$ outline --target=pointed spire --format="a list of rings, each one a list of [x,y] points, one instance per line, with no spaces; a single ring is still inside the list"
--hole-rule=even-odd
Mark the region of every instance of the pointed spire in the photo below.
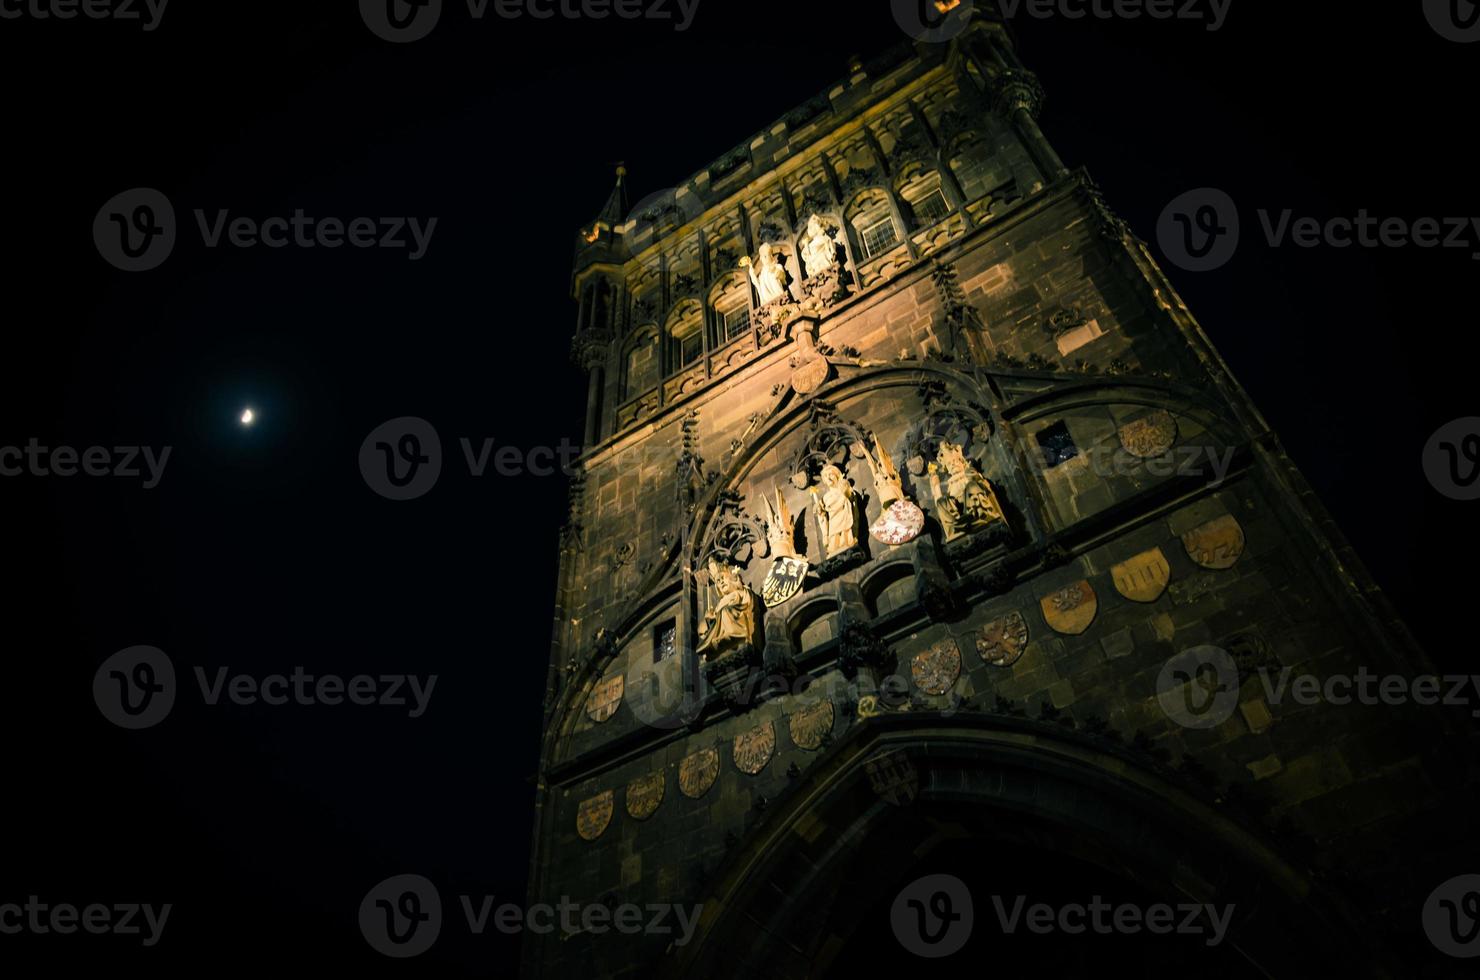
[[[629,205],[625,183],[625,178],[627,171],[624,165],[619,163],[616,169],[616,184],[611,193],[597,220],[612,228],[616,228],[626,219],[629,209]]]

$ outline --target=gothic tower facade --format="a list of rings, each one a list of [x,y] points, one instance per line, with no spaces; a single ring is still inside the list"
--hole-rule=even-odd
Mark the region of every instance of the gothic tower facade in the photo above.
[[[1001,887],[1032,871],[1163,900],[1232,905],[1228,942],[1218,949],[1147,951],[1148,964],[1208,964],[1282,977],[1337,966],[1381,976],[1424,942],[1417,915],[1431,888],[1455,872],[1419,847],[1460,778],[1433,748],[1467,739],[1464,720],[1418,706],[1368,712],[1270,694],[1266,676],[1422,675],[1426,663],[1142,242],[1108,208],[1089,177],[1062,164],[1035,121],[1042,94],[999,19],[980,11],[950,43],[907,45],[867,64],[669,192],[629,205],[625,176],[575,245],[576,359],[587,378],[587,434],[561,547],[529,901],[701,908],[691,930],[605,927],[525,937],[528,976],[827,976],[898,954],[888,911],[900,888],[928,872],[953,872],[973,887],[979,930],[989,931],[991,868]],[[1040,967],[1073,966],[1058,946],[1031,954]]]

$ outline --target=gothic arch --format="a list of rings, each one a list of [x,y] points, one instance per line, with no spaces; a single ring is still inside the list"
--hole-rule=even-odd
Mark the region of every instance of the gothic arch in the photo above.
[[[1047,723],[972,712],[963,714],[903,713],[858,723],[808,767],[807,777],[756,817],[739,847],[731,850],[696,897],[705,911],[692,941],[666,958],[660,976],[818,977],[851,941],[869,945],[871,937],[855,937],[866,909],[890,898],[930,851],[971,832],[1010,847],[1022,845],[1065,855],[1112,876],[1129,877],[1160,901],[1235,905],[1228,956],[1270,976],[1326,975],[1381,976],[1386,968],[1365,945],[1346,905],[1230,814],[1172,775],[1142,762],[1124,748]],[[917,780],[914,800],[879,792],[867,766],[887,754],[907,760]],[[978,930],[994,915],[988,894],[976,894],[974,900]]]

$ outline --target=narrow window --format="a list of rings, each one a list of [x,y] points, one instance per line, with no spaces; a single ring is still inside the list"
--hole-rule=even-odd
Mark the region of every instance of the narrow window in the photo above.
[[[1061,421],[1039,432],[1036,437],[1042,450],[1047,468],[1053,468],[1077,457],[1079,453],[1065,422]]]
[[[871,259],[885,253],[898,243],[898,238],[892,218],[886,215],[860,228],[860,239],[867,259]]]
[[[657,626],[654,633],[653,652],[653,663],[660,663],[672,656],[675,652],[676,636],[676,623],[672,619]]]

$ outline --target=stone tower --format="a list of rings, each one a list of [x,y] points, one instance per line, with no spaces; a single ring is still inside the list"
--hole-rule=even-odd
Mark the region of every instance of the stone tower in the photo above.
[[[1381,976],[1409,957],[1432,955],[1420,918],[1430,891],[1463,869],[1445,862],[1445,802],[1469,775],[1433,749],[1468,739],[1466,720],[1437,708],[1300,703],[1265,677],[1420,676],[1427,664],[1150,254],[1082,172],[1067,170],[1035,122],[1042,94],[997,17],[979,10],[949,43],[908,45],[866,64],[670,191],[629,206],[625,174],[576,244],[574,357],[588,379],[587,440],[563,533],[531,868],[530,902],[703,907],[691,934],[646,912],[622,930],[601,914],[575,930],[525,936],[529,977],[828,976],[899,955],[888,912],[899,889],[926,872],[952,871],[973,890],[978,933],[992,933],[990,867],[1073,896],[1098,891],[1235,907],[1222,947],[1145,946],[1144,962],[1292,975],[1337,969]],[[1040,968],[1073,967],[1067,943],[1022,954]],[[995,939],[991,962],[1013,964],[1013,946]]]

